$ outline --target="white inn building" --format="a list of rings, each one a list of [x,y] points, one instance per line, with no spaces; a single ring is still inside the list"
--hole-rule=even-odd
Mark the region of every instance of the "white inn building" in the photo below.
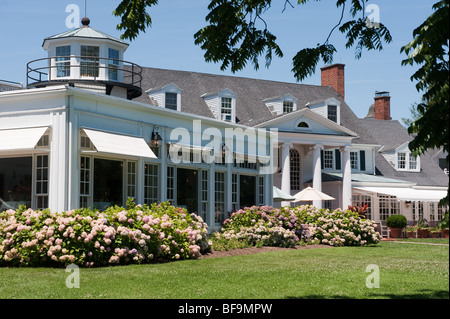
[[[336,198],[332,201],[314,202],[316,206],[330,209],[365,204],[369,205],[368,217],[378,222],[384,221],[389,215],[402,213],[413,223],[423,218],[434,223],[443,217],[444,208],[438,202],[447,195],[448,171],[447,154],[441,150],[434,150],[415,158],[408,149],[408,143],[412,138],[400,123],[390,119],[390,98],[388,92],[377,92],[366,118],[358,118],[345,102],[345,80],[343,63],[322,67],[322,85],[308,85],[145,67],[124,60],[127,43],[91,28],[89,19],[83,18],[82,27],[43,39],[43,47],[48,53],[47,57],[32,61],[27,66],[27,82],[25,87],[6,81],[0,83],[0,211],[24,204],[35,209],[49,208],[56,211],[88,207],[101,209],[114,204],[123,205],[129,196],[141,204],[167,201],[201,215],[212,229],[217,229],[231,211],[250,205],[294,205],[288,202],[273,202],[273,185],[292,195],[309,185]]]

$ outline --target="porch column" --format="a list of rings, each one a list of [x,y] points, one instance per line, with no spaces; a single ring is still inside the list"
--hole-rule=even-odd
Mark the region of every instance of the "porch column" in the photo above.
[[[351,205],[352,199],[351,170],[350,155],[350,153],[351,147],[347,146],[346,146],[341,149],[341,151],[343,154],[343,171],[342,194],[342,209],[347,209],[348,206]]]
[[[282,146],[282,156],[281,163],[282,167],[281,186],[282,191],[286,192],[287,194],[291,194],[290,175],[290,156],[289,152],[292,147],[292,144],[288,143],[284,143]],[[281,201],[281,206],[290,206],[290,202],[283,201],[282,203]]]
[[[324,148],[325,147],[321,144],[316,144],[313,148],[313,183],[312,187],[318,191],[322,191],[322,187],[321,162],[321,152]],[[313,201],[313,205],[321,210],[322,206],[322,201],[320,200],[316,200],[318,201]]]

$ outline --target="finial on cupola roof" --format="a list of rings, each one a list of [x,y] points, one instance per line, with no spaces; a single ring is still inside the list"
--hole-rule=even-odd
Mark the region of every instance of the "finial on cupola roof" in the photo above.
[[[82,25],[85,26],[89,26],[90,23],[90,19],[87,17],[83,17],[81,21]]]

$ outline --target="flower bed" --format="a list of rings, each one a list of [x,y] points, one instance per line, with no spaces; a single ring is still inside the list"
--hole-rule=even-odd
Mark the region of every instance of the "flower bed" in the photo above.
[[[207,238],[207,226],[200,217],[194,214],[188,214],[184,209],[172,206],[166,203],[149,206],[131,205],[125,209],[121,207],[112,207],[101,213],[86,209],[57,213],[46,210],[41,211],[27,210],[10,210],[0,213],[0,265],[17,266],[54,266],[72,263],[82,266],[100,266],[149,262],[161,260],[171,260],[197,258],[203,252],[210,251],[211,243]]]
[[[226,240],[243,242],[242,247],[259,246],[267,246],[290,247],[300,243],[313,244],[325,244],[333,246],[350,246],[376,244],[381,240],[380,234],[376,232],[374,222],[359,217],[358,213],[347,210],[337,210],[331,211],[323,209],[318,209],[312,206],[307,205],[293,208],[285,207],[279,209],[267,206],[252,206],[233,213],[229,219],[225,220],[221,232],[214,234],[215,240]]]

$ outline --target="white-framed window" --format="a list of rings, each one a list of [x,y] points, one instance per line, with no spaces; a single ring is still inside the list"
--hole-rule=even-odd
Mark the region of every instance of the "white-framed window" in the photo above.
[[[165,92],[165,107],[166,109],[177,110],[178,104],[177,102],[178,98],[178,94],[174,92]]]
[[[91,206],[91,187],[92,179],[91,158],[86,156],[81,156],[80,161],[80,208],[87,208]]]
[[[352,170],[356,170],[360,169],[358,167],[359,160],[358,162],[358,152],[350,152],[350,162],[351,168]]]
[[[232,121],[232,98],[230,97],[222,97],[221,100],[221,116],[222,120],[227,121]]]
[[[208,191],[208,178],[209,172],[206,170],[201,170],[201,212],[200,217],[202,217],[203,221],[206,222],[206,220],[208,209],[209,202]]]
[[[175,195],[176,189],[176,178],[175,173],[176,171],[174,166],[167,166],[167,186],[166,193],[167,201],[169,201],[172,205],[176,205],[175,200],[176,193]]]
[[[352,204],[356,206],[364,206],[366,203],[368,206],[366,216],[367,219],[372,219],[372,196],[363,194],[352,194]]]
[[[226,216],[225,207],[225,173],[223,172],[215,172],[215,223],[221,223],[225,220]]]
[[[132,198],[136,198],[136,169],[137,163],[132,161],[128,161],[127,164],[127,179],[126,189],[127,197]]]
[[[411,171],[416,172],[420,171],[420,163],[419,158],[415,156],[410,152],[397,152],[397,170]]]
[[[159,168],[158,164],[154,164],[146,163],[144,167],[144,203],[148,205],[158,202],[159,194],[158,192],[159,190],[158,176]]]
[[[327,108],[327,118],[332,121],[337,123],[338,121],[338,109],[337,105],[330,104]]]
[[[324,169],[332,169],[335,167],[333,166],[334,160],[334,151],[332,150],[324,150],[323,153],[323,158],[324,162],[323,165]]]
[[[285,100],[283,102],[283,114],[285,114],[290,113],[294,111],[294,103],[293,101]]]
[[[239,182],[238,184],[239,177],[238,173],[232,173],[232,206],[233,210],[237,210],[239,207]]]
[[[263,205],[264,203],[264,176],[259,176],[258,179],[258,195],[257,193],[258,203],[256,204],[260,205]]]
[[[49,181],[49,155],[36,155],[36,174],[35,183],[36,187],[35,189],[36,209],[43,209],[48,208],[48,199],[49,191],[48,193]]]
[[[81,53],[80,72],[81,77],[99,77],[99,47],[95,46],[81,45]]]
[[[57,77],[69,77],[70,75],[70,63],[71,47],[72,46],[69,45],[65,46],[60,46],[56,47],[56,61]]]
[[[411,153],[409,155],[409,169],[412,170],[416,170],[417,168],[417,157],[415,156]]]
[[[399,152],[397,157],[398,161],[398,169],[406,169],[406,153],[402,152]]]
[[[290,182],[291,190],[300,190],[301,183],[300,178],[300,156],[298,151],[294,149],[290,149],[289,151],[290,159]]]
[[[108,79],[113,81],[117,81],[118,80],[118,76],[119,56],[119,51],[111,48],[108,48],[108,59],[109,57],[108,64]]]
[[[390,216],[396,214],[400,214],[400,203],[397,199],[397,197],[393,196],[379,194],[378,196],[379,200],[379,204],[380,220],[384,221]]]

